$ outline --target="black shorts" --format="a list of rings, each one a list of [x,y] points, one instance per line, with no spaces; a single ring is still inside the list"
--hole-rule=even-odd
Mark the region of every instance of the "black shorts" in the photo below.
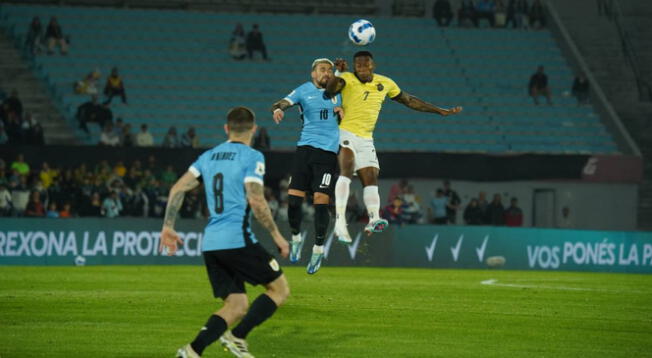
[[[337,172],[337,154],[309,146],[299,146],[296,150],[289,188],[306,192],[321,193],[331,195],[334,184],[334,178]]]
[[[270,283],[280,277],[283,273],[277,261],[258,243],[256,243],[245,247],[236,249],[208,251],[203,252],[204,260],[208,275],[213,291],[215,297],[225,299],[229,294],[236,293],[245,293],[244,281],[254,285]]]

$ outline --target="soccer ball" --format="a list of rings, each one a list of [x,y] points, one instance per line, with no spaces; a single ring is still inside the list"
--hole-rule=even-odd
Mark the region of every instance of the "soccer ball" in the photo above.
[[[368,21],[363,19],[359,19],[350,25],[348,32],[349,39],[356,45],[362,46],[367,45],[373,42],[375,38],[376,34],[375,29],[372,23]]]
[[[74,264],[77,266],[84,266],[86,262],[86,259],[82,256],[76,256],[74,260]]]

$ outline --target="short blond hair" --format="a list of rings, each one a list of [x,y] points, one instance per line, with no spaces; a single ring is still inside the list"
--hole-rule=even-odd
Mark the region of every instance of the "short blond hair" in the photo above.
[[[332,66],[330,67],[334,67],[334,63],[330,60],[327,58],[318,58],[313,61],[311,69],[312,69],[313,72],[315,70],[317,65],[320,64],[328,64]]]

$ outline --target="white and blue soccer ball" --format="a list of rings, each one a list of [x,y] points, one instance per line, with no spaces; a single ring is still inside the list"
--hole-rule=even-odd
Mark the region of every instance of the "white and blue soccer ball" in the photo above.
[[[77,266],[84,266],[86,264],[86,260],[85,257],[81,256],[76,256],[74,260],[74,264]]]
[[[371,43],[375,40],[376,34],[375,28],[372,23],[367,20],[363,19],[359,19],[351,24],[349,28],[348,34],[349,38],[355,45],[362,46],[367,45]]]

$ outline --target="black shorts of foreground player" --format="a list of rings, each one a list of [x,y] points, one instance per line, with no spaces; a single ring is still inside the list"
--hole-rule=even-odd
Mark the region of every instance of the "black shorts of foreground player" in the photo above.
[[[178,350],[177,357],[186,358],[199,357],[209,345],[219,339],[222,345],[238,357],[254,357],[249,352],[245,339],[252,329],[266,321],[289,296],[288,283],[277,261],[259,244],[250,228],[249,219],[251,209],[258,221],[269,231],[283,258],[289,255],[289,244],[279,232],[263,194],[263,177],[265,173],[265,164],[263,155],[249,146],[256,129],[253,111],[243,107],[236,107],[229,111],[225,128],[229,140],[203,153],[170,190],[161,237],[160,251],[167,247],[168,255],[174,255],[181,241],[174,229],[175,222],[186,192],[196,188],[203,179],[210,216],[203,236],[202,249],[207,272],[215,297],[224,300],[223,306],[211,316],[192,342]],[[249,305],[245,289],[245,282],[255,285],[263,285],[267,290]],[[229,332],[228,327],[238,322],[236,326]]]
[[[302,204],[307,192],[314,193],[313,201],[315,209],[315,242],[307,269],[308,274],[314,274],[320,269],[324,253],[324,242],[330,219],[328,207],[332,193],[332,187],[337,168],[337,155],[339,148],[339,134],[338,123],[342,112],[340,95],[331,95],[325,91],[325,86],[333,76],[333,63],[324,57],[313,61],[311,69],[311,81],[306,82],[292,91],[285,97],[272,105],[273,118],[277,124],[281,122],[287,109],[295,105],[299,107],[302,128],[296,151],[288,192],[288,218],[292,233],[290,260],[293,264],[299,262],[305,238],[301,233],[302,211]]]
[[[424,101],[401,90],[391,78],[375,73],[376,64],[371,53],[367,51],[359,51],[354,56],[354,73],[347,72],[347,63],[342,59],[336,60],[336,66],[340,74],[330,79],[325,90],[332,94],[341,93],[345,115],[340,124],[340,149],[339,157],[340,175],[335,186],[335,196],[336,214],[335,233],[341,242],[352,242],[347,227],[345,212],[349,195],[351,179],[355,171],[363,186],[363,198],[369,217],[369,222],[365,228],[366,233],[381,232],[388,225],[387,221],[379,216],[380,200],[378,189],[378,177],[380,168],[373,142],[373,134],[383,102],[387,96],[415,111],[434,113],[443,116],[453,115],[462,111],[462,107],[443,109]]]

